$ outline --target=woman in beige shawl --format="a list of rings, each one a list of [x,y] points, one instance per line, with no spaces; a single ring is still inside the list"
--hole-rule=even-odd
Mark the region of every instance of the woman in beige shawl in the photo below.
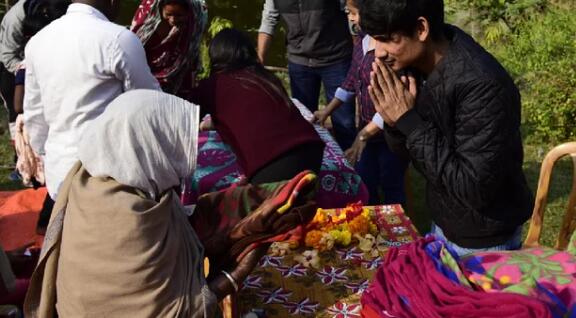
[[[33,276],[25,306],[26,317],[110,317],[212,317],[215,313],[217,300],[238,288],[236,281],[242,281],[266,249],[261,248],[252,252],[230,273],[221,273],[208,283],[203,272],[203,249],[173,188],[179,185],[181,179],[192,174],[196,163],[198,120],[198,107],[176,97],[156,91],[134,90],[123,94],[113,101],[99,118],[95,120],[80,142],[79,161],[69,173],[58,196],[47,232],[39,264]]]

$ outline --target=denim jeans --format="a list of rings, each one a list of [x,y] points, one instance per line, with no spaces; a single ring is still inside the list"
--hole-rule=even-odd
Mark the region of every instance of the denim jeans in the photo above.
[[[337,89],[345,80],[351,62],[347,60],[332,65],[321,67],[311,67],[303,65],[291,63],[288,64],[291,92],[293,97],[297,99],[307,107],[312,112],[318,110],[318,107],[321,85],[324,85],[325,95],[328,104],[333,99]],[[355,109],[354,102],[344,104],[332,113],[331,116],[335,138],[340,147],[344,150],[348,149],[352,144],[356,136],[355,117]]]
[[[409,162],[401,160],[398,156],[391,152],[384,140],[379,141],[369,142],[366,145],[360,159],[355,166],[356,170],[369,190],[370,197],[369,202],[370,205],[388,204],[406,204],[406,197],[404,189],[404,176]],[[384,195],[384,200],[380,200],[379,195],[379,188],[381,188]]]
[[[515,232],[509,240],[504,243],[500,245],[484,248],[473,249],[469,248],[464,248],[457,245],[447,239],[444,234],[440,227],[433,223],[431,227],[431,231],[430,234],[432,234],[438,239],[444,240],[449,247],[460,256],[464,256],[468,254],[479,252],[501,251],[510,250],[517,250],[521,248],[522,244],[522,226],[518,227]]]

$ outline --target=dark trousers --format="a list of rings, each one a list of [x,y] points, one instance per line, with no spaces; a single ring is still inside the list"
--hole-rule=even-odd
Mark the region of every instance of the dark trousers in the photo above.
[[[5,103],[5,107],[7,108],[9,116],[9,122],[15,122],[18,114],[16,112],[14,106],[14,99],[15,79],[15,75],[7,70],[0,62],[0,93]]]
[[[344,82],[351,62],[349,60],[323,67],[312,67],[291,63],[288,66],[292,96],[297,99],[302,103],[312,112],[318,110],[318,107],[321,85],[324,85],[325,96],[328,103],[332,100],[338,87]],[[354,102],[344,104],[332,113],[331,117],[335,138],[342,150],[348,149],[352,144],[356,136],[355,117],[355,109]]]
[[[391,152],[384,140],[380,141],[376,141],[368,142],[355,168],[358,173],[367,187],[370,195],[369,205],[388,204],[406,204],[406,195],[404,189],[404,176],[409,162],[401,160],[398,156]],[[380,200],[379,189],[381,189],[384,195],[384,200]]]

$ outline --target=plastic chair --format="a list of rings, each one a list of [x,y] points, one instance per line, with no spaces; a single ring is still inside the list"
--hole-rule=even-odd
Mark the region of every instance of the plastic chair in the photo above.
[[[533,212],[527,237],[524,242],[524,247],[538,247],[543,224],[543,220],[548,194],[551,176],[554,165],[561,158],[568,155],[571,156],[573,165],[573,173],[572,186],[568,202],[558,237],[554,248],[561,250],[566,249],[572,233],[576,227],[576,212],[575,208],[576,204],[576,142],[569,142],[557,146],[548,152],[542,164],[540,174],[534,209]]]

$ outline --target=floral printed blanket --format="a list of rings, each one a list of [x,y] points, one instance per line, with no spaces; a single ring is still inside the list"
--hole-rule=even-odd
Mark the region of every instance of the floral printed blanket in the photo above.
[[[242,179],[242,172],[237,164],[235,156],[228,145],[223,142],[216,131],[201,132],[199,138],[197,168],[193,177],[186,182],[182,197],[183,205],[194,204],[198,196],[205,193],[217,191],[226,188]],[[321,170],[318,176],[320,186],[316,199],[318,206],[322,208],[334,208],[343,207],[350,203],[361,201],[368,202],[368,192],[360,177],[344,157],[343,153],[327,129],[317,125],[313,125],[326,145]],[[307,118],[313,115],[301,104],[296,103],[303,116]]]
[[[378,254],[363,252],[358,246],[353,244],[345,248],[320,252],[303,247],[292,251],[283,256],[266,255],[260,262],[257,268],[245,281],[238,297],[239,312],[242,315],[252,310],[264,312],[267,317],[335,317],[339,318],[360,317],[360,296],[367,287],[376,270],[382,262],[381,258],[390,247],[402,245],[418,238],[418,234],[408,217],[404,214],[400,205],[367,207],[374,211],[379,233],[387,239],[374,242],[373,250],[378,250]],[[307,266],[308,262],[297,261],[303,254],[311,258],[317,258],[318,268]]]

